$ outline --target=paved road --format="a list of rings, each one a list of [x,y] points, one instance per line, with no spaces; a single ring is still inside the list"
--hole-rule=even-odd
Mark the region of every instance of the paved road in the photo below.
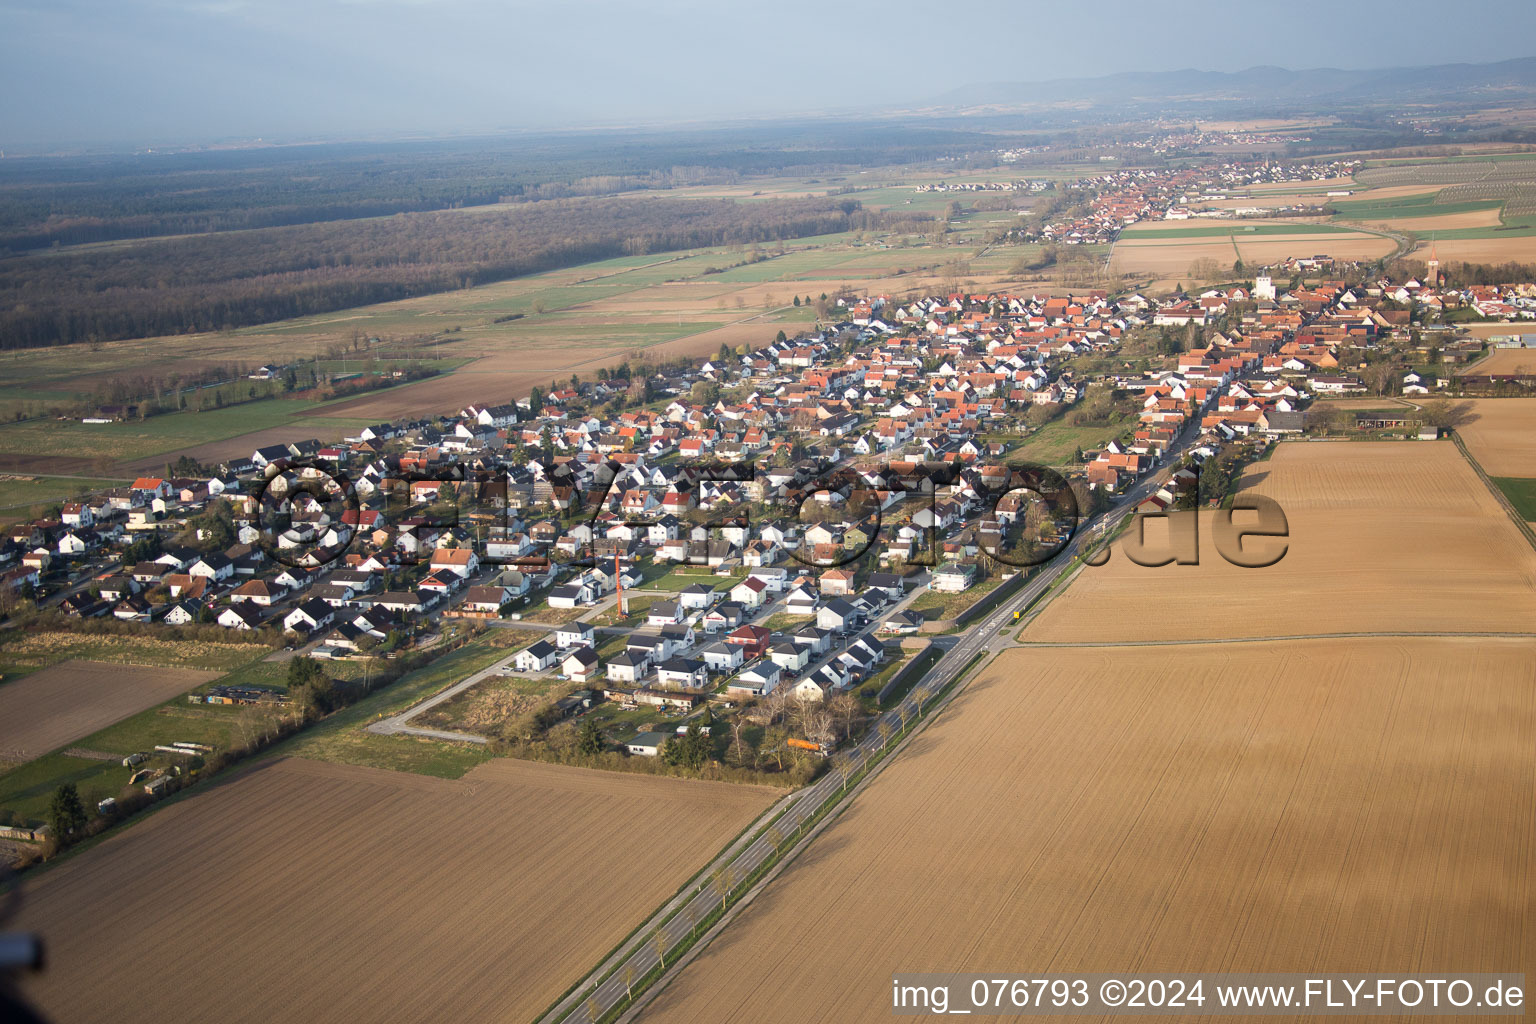
[[[588,999],[594,999],[599,1015],[626,999],[626,974],[638,979],[657,964],[658,955],[653,938],[658,929],[657,922],[675,907],[682,910],[660,928],[669,951],[694,929],[694,923],[722,901],[712,882],[716,869],[729,869],[737,880],[744,879],[767,860],[776,847],[765,835],[720,854],[701,875],[698,887],[678,897],[657,913],[612,957],[587,977],[574,991],[538,1020],[538,1024],[555,1024],[560,1021],[586,1022]],[[996,645],[999,631],[1014,621],[1013,615],[1040,597],[1061,575],[1075,567],[1076,554],[1092,543],[1100,527],[1108,533],[1166,478],[1169,464],[1198,436],[1198,426],[1192,423],[1181,433],[1162,460],[1162,467],[1127,492],[1112,509],[1085,523],[1049,563],[1041,567],[1025,586],[953,643],[906,699],[881,717],[900,729],[903,712],[910,717],[925,703],[924,689],[939,690],[957,678],[973,659]],[[810,786],[786,798],[775,810],[785,810],[778,827],[787,837],[847,785],[839,772],[831,771]],[[878,728],[870,728],[862,741],[842,754],[858,765],[881,746]],[[947,703],[963,690],[963,686],[950,691],[941,703]],[[597,979],[617,964],[617,969],[599,985]]]

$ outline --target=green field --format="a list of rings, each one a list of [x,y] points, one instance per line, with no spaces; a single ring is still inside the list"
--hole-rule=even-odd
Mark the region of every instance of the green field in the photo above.
[[[1536,522],[1536,479],[1496,477],[1492,479],[1523,519],[1529,522]]]
[[[1008,454],[1007,462],[1012,465],[1027,463],[1048,466],[1065,466],[1073,464],[1078,450],[1091,450],[1101,446],[1125,433],[1128,424],[1120,423],[1103,426],[1071,426],[1063,419],[1057,419],[1047,424],[1025,438],[1020,446]]]
[[[39,419],[0,425],[0,452],[27,455],[51,452],[84,459],[127,460],[147,457],[203,443],[235,437],[258,430],[287,427],[295,440],[311,436],[336,437],[348,430],[368,425],[368,421],[306,415],[327,407],[328,402],[272,398],[198,412],[186,411],[166,414],[139,421],[87,425],[76,420]]]
[[[129,481],[125,479],[113,479],[58,476],[29,477],[25,476],[0,477],[0,511],[7,509],[24,509],[65,499],[95,490],[113,487]]]
[[[1333,201],[1336,212],[1333,220],[1370,221],[1443,216],[1502,208],[1503,200],[1473,201],[1454,203],[1434,203],[1434,195],[1426,196],[1419,195],[1375,200],[1368,198],[1356,201]]]

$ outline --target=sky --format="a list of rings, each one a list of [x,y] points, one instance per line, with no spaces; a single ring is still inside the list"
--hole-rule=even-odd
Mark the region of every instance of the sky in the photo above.
[[[1528,0],[1471,0],[1448,7],[1440,0],[1362,0],[1330,9],[1322,21],[1309,8],[1244,0],[1096,0],[1091,4],[1027,0],[779,0],[751,5],[729,0],[0,0],[0,147],[86,143],[147,144],[231,139],[355,138],[594,125],[626,125],[849,111],[918,103],[970,83],[1096,76],[1116,71],[1237,70],[1257,65],[1358,68],[1501,60],[1536,53],[1536,4]]]

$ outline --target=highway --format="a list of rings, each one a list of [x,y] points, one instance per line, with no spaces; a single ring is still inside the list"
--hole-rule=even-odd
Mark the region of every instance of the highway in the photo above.
[[[627,999],[627,976],[637,981],[658,964],[655,921],[675,907],[681,908],[661,929],[672,967],[671,950],[694,930],[695,924],[723,902],[712,881],[718,870],[729,870],[736,881],[730,892],[770,857],[776,847],[764,834],[743,845],[738,844],[722,853],[693,883],[695,888],[671,901],[559,1003],[538,1019],[537,1024],[556,1024],[562,1020],[587,1024],[590,1006],[595,1006],[598,1017]],[[903,713],[912,718],[928,699],[924,691],[937,692],[954,680],[1013,621],[1013,612],[1026,608],[1074,565],[1075,557],[1100,529],[1106,535],[1158,486],[1180,454],[1198,437],[1198,425],[1191,421],[1161,459],[1161,467],[1126,492],[1110,509],[1083,523],[1063,547],[1028,583],[955,641],[900,704],[882,715],[899,732]],[[833,770],[776,806],[770,814],[785,810],[777,828],[788,838],[847,785],[840,771]],[[877,721],[858,744],[842,752],[858,766],[882,745]],[[963,690],[963,684],[950,691],[936,707],[947,703]]]

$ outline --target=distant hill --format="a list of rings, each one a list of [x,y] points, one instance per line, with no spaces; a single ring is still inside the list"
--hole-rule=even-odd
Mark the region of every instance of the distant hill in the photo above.
[[[1034,108],[1073,104],[1110,105],[1126,107],[1255,104],[1273,108],[1300,108],[1318,104],[1402,102],[1423,99],[1456,102],[1536,98],[1536,56],[1486,64],[1449,64],[1424,67],[1350,70],[1327,68],[1297,71],[1265,65],[1233,73],[1186,70],[1163,72],[1128,72],[1093,78],[1060,79],[1037,82],[1003,82],[965,86],[940,96],[934,101],[938,106],[954,108],[1000,107]]]

